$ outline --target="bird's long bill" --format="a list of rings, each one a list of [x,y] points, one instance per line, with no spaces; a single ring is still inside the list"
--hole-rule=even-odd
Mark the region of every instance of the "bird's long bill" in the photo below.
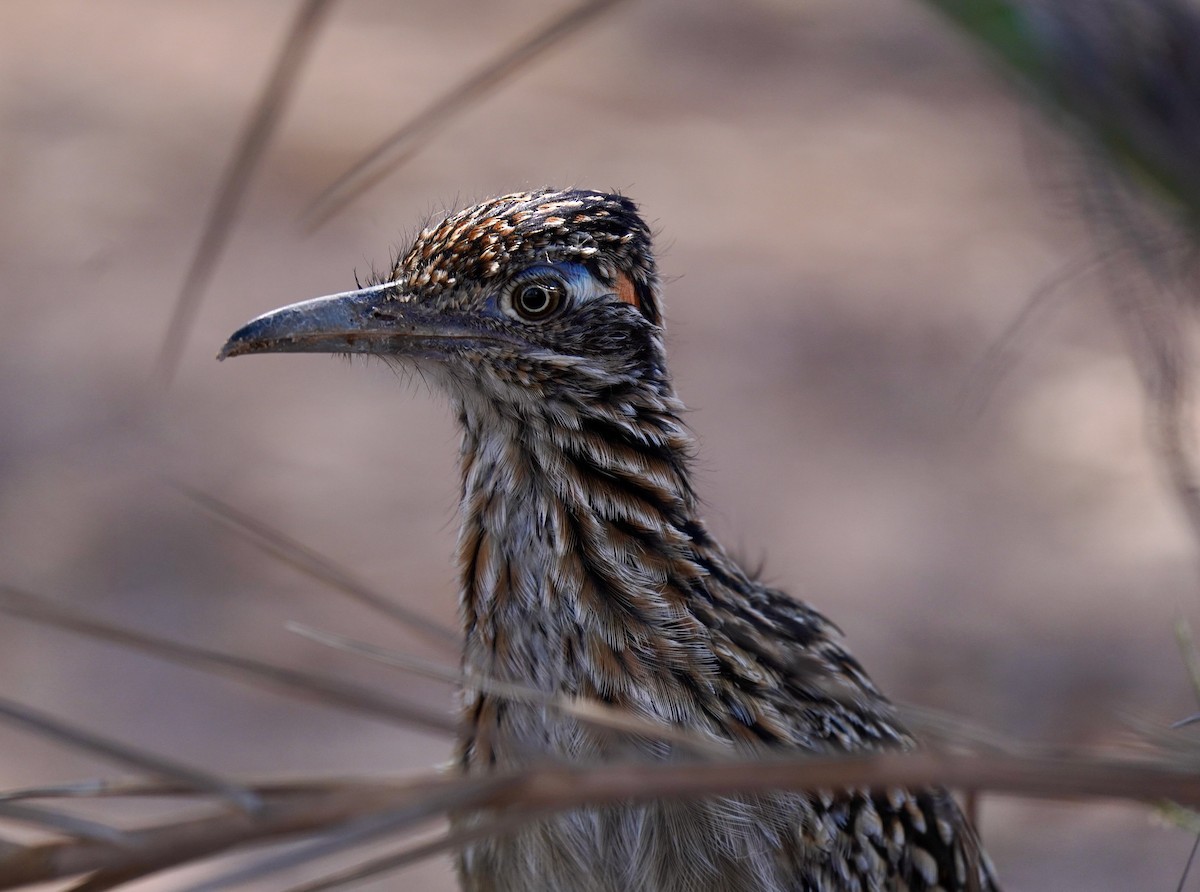
[[[419,345],[462,334],[452,331],[445,321],[419,304],[389,294],[396,286],[388,284],[312,299],[273,310],[250,321],[231,336],[218,355],[219,359],[247,354],[272,352],[355,353],[419,353]]]

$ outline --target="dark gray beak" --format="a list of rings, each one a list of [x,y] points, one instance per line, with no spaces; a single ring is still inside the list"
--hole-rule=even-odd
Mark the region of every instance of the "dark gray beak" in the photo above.
[[[218,359],[255,353],[279,352],[332,353],[382,353],[418,355],[442,352],[449,341],[471,337],[460,324],[398,292],[394,282],[305,301],[269,312],[249,322],[231,336],[218,355]]]

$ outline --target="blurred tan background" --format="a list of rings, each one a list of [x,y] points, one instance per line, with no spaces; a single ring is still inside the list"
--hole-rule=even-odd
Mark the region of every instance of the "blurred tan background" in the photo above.
[[[289,618],[422,654],[420,643],[228,535],[165,482],[186,481],[274,524],[447,623],[455,617],[456,435],[445,405],[380,364],[285,356],[214,362],[222,340],[247,318],[287,302],[352,287],[354,272],[382,266],[429,213],[499,192],[549,184],[618,189],[634,197],[658,229],[675,375],[702,446],[698,479],[714,530],[773,583],[813,602],[837,621],[874,677],[896,699],[955,712],[1019,738],[1076,745],[1125,739],[1132,721],[1164,724],[1195,711],[1170,629],[1177,614],[1197,617],[1196,555],[1143,442],[1136,382],[1092,276],[1072,283],[1016,342],[988,398],[976,382],[980,361],[1028,299],[1065,264],[1094,250],[1061,188],[1064,176],[1033,113],[1021,107],[960,39],[914,0],[634,0],[570,41],[442,132],[403,168],[316,235],[303,236],[294,222],[300,209],[353,159],[455,81],[561,8],[549,0],[407,4],[341,0],[258,177],[166,396],[150,387],[156,354],[216,183],[296,7],[284,1],[5,0],[0,19],[0,580],[58,597],[140,629],[371,681],[451,709],[450,690],[367,666],[296,639],[282,628]],[[209,678],[12,620],[0,627],[0,693],[150,749],[231,773],[422,771],[447,758],[449,742]],[[1175,889],[1193,839],[1132,806],[1048,804],[987,798],[981,826],[1008,890]],[[0,789],[113,774],[115,770],[0,726]],[[368,888],[452,889],[448,858]]]

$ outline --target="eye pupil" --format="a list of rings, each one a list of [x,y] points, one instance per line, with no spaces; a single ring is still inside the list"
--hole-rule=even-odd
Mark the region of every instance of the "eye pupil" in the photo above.
[[[521,286],[517,291],[515,305],[519,314],[527,319],[539,319],[549,315],[556,309],[561,299],[561,289],[555,285],[543,283],[532,283]]]
[[[529,286],[522,291],[522,302],[523,306],[528,312],[535,313],[543,312],[550,302],[550,297],[546,289],[540,286]]]

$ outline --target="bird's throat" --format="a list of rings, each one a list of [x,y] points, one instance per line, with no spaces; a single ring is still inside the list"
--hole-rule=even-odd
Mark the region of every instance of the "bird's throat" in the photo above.
[[[538,430],[536,418],[522,425],[499,418],[464,418],[462,532],[459,549],[466,670],[503,682],[523,684],[544,691],[619,701],[650,665],[669,669],[673,648],[685,648],[696,630],[686,607],[689,579],[695,578],[695,500],[687,480],[687,450],[691,440],[673,410],[632,417],[604,411],[554,421],[554,433]],[[680,649],[678,659],[695,659]]]

